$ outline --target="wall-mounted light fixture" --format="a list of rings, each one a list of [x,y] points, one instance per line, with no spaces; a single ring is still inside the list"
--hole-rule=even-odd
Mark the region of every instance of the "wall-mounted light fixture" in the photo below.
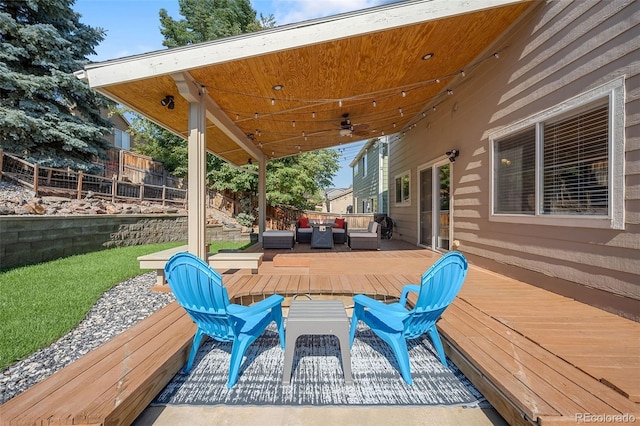
[[[175,106],[174,99],[174,97],[170,95],[166,95],[164,99],[161,100],[161,105],[166,107],[171,110],[173,110]]]
[[[446,154],[445,155],[449,157],[449,161],[451,162],[455,162],[455,158],[459,156],[459,150],[455,149],[451,149],[453,150],[446,152]]]
[[[252,158],[248,158],[247,163],[248,165],[252,165]]]

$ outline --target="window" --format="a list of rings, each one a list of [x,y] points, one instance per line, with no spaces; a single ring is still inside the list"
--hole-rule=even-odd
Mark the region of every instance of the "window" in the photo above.
[[[396,206],[410,205],[410,172],[408,171],[402,174],[395,177],[395,202]]]
[[[123,131],[118,129],[114,129],[114,142],[116,147],[121,148],[125,150],[130,150],[130,135],[127,133]]]
[[[624,229],[623,187],[623,114],[613,114],[614,110],[623,106],[623,80],[619,79],[614,82],[571,100],[555,109],[553,113],[542,113],[491,137],[492,147],[492,207],[491,220],[517,222],[544,223],[561,226],[609,227],[616,229]]]
[[[359,163],[356,163],[354,167],[354,177],[357,176],[358,176],[359,168]]]
[[[367,154],[365,153],[362,158],[361,160],[362,164],[362,177],[366,177],[367,175]]]

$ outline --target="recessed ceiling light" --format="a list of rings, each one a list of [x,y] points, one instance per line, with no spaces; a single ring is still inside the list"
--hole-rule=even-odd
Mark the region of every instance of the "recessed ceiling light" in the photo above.
[[[430,52],[432,53],[428,53],[422,56],[422,60],[426,60],[431,59],[434,55],[434,53]]]
[[[280,84],[277,84],[272,87],[273,90],[277,91],[282,90],[284,86]]]

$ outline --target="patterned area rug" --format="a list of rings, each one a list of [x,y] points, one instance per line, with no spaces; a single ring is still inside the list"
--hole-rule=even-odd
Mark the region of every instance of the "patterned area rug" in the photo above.
[[[454,365],[449,368],[442,365],[437,357],[428,337],[407,342],[409,348],[413,385],[407,385],[400,375],[395,357],[389,346],[361,324],[351,351],[352,374],[354,383],[349,385],[344,384],[338,338],[331,336],[302,336],[298,338],[293,363],[293,371],[290,385],[281,385],[285,352],[280,349],[275,328],[270,328],[247,349],[238,381],[233,388],[227,390],[226,383],[228,375],[231,344],[208,340],[201,346],[190,374],[178,373],[154,401],[152,405],[331,405],[396,405],[461,406],[475,407],[483,405],[484,398]]]

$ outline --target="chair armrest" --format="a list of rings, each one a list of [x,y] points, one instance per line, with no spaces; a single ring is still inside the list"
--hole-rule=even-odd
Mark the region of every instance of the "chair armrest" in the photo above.
[[[402,294],[400,299],[399,302],[402,306],[406,306],[406,301],[409,292],[419,293],[420,289],[420,285],[410,284],[409,285],[405,285],[403,288]]]
[[[345,234],[347,234],[348,230],[348,223],[345,221],[343,225],[344,231],[345,229]]]
[[[360,294],[353,297],[354,303],[361,305],[366,308],[372,311],[387,314],[402,315],[406,315],[406,311],[404,312],[398,312],[390,309],[390,305],[384,303],[361,294]]]
[[[267,310],[275,307],[281,305],[284,300],[284,297],[280,295],[272,295],[267,298],[250,306],[245,306],[234,304],[230,304],[227,309],[230,315],[234,315],[251,316],[255,314],[259,314]]]

